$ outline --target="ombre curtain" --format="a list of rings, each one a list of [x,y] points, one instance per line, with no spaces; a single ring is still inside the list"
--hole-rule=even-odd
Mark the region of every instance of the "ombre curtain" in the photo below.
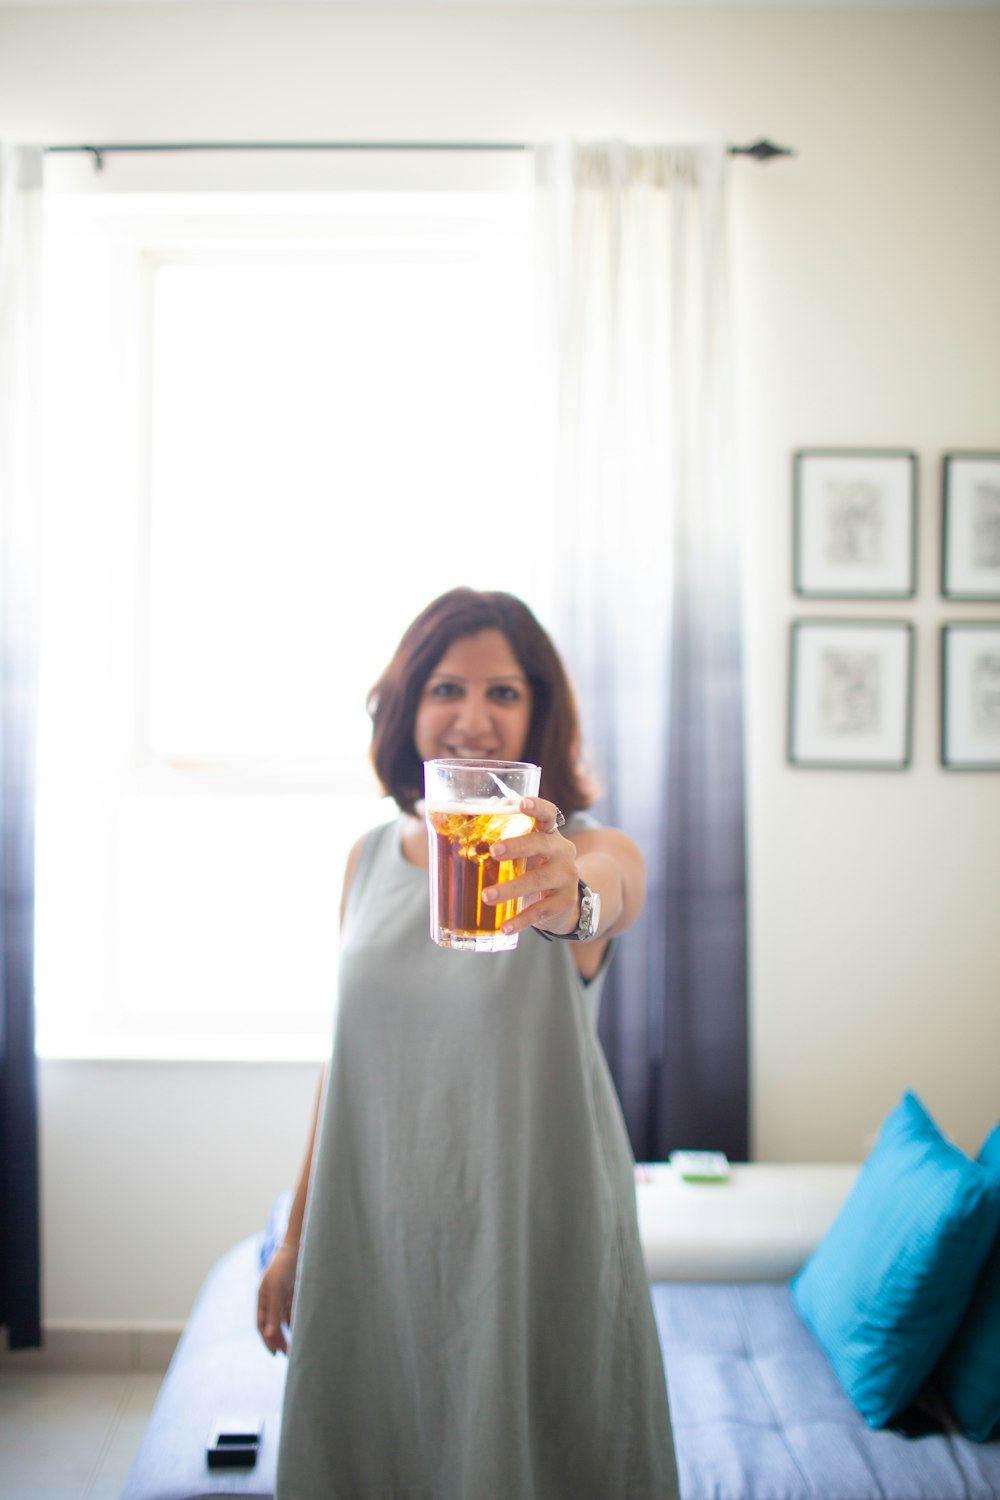
[[[638,1160],[663,1159],[674,1148],[723,1149],[736,1161],[748,1156],[747,968],[739,515],[726,231],[728,155],[724,146],[638,147],[618,143],[539,149],[536,158],[542,432],[550,437],[542,475],[555,518],[551,552],[556,570],[556,630],[578,688],[589,749],[604,794],[595,812],[637,838],[647,862],[648,894],[643,917],[619,946],[605,992],[599,1028]]]
[[[34,1045],[34,833],[38,604],[37,547],[40,485],[39,384],[41,357],[41,283],[42,149],[0,144],[0,867],[3,876],[0,891],[0,1320],[11,1348],[33,1347],[41,1343],[37,1102]]]

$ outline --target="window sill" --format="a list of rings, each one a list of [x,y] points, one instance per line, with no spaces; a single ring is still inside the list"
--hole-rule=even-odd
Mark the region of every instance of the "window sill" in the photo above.
[[[252,1063],[307,1064],[326,1061],[330,1053],[330,1034],[328,1030],[322,1034],[293,1035],[276,1033],[245,1035],[173,1033],[152,1033],[140,1036],[109,1032],[80,1035],[41,1033],[36,1037],[35,1055],[39,1061],[102,1062]]]

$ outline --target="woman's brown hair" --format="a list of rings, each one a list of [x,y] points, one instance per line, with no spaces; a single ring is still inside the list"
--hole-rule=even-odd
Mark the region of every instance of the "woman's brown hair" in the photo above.
[[[428,605],[406,630],[392,659],[369,696],[368,708],[373,722],[371,759],[381,784],[403,811],[413,813],[415,803],[423,794],[423,768],[413,739],[417,708],[427,680],[453,642],[493,629],[503,633],[532,689],[532,712],[523,758],[542,767],[540,795],[553,802],[567,815],[590,805],[595,796],[579,764],[580,736],[574,696],[556,647],[528,607],[515,596],[502,592],[479,592],[463,586],[447,592]]]

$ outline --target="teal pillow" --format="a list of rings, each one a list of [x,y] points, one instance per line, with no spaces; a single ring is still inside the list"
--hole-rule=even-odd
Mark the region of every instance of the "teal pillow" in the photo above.
[[[1000,1173],[973,1161],[942,1135],[917,1098],[908,1092],[888,1117],[840,1213],[791,1286],[794,1306],[826,1353],[842,1386],[870,1427],[882,1427],[904,1410],[935,1366],[969,1303],[977,1274],[1000,1229]]]
[[[938,1370],[937,1386],[957,1423],[968,1436],[978,1441],[985,1441],[1000,1430],[1000,1242],[998,1238],[989,1253],[976,1285],[971,1302]],[[979,1154],[978,1162],[1000,1173],[1000,1127],[999,1123],[986,1140]]]

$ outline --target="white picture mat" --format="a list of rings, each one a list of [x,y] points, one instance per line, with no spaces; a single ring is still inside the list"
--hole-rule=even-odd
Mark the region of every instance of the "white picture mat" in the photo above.
[[[1000,623],[995,625],[946,627],[944,631],[944,761],[953,766],[1000,766]]]
[[[873,625],[808,622],[793,627],[791,757],[796,764],[904,766],[909,760],[909,738],[912,632],[907,625],[892,623]]]
[[[944,553],[945,563],[943,590],[947,596],[1000,597],[1000,459],[999,455],[978,457],[950,456],[947,462]]]
[[[913,528],[914,462],[910,454],[835,454],[804,453],[797,456],[796,585],[801,594],[907,596],[913,593]]]

